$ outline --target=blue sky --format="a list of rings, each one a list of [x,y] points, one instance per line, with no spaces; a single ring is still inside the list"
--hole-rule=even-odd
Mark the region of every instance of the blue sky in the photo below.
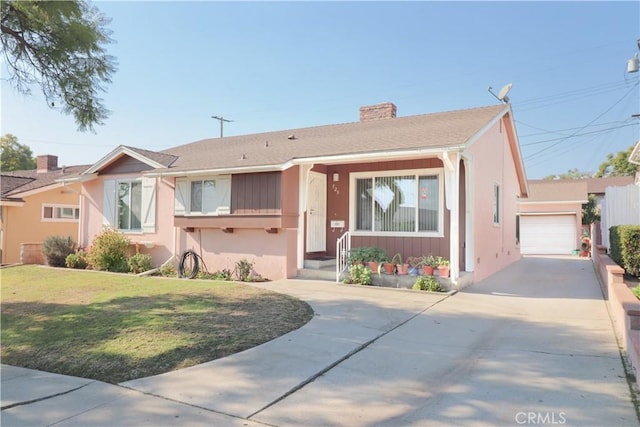
[[[112,112],[105,125],[96,127],[96,134],[78,132],[72,118],[47,107],[37,87],[31,97],[23,97],[2,80],[1,134],[13,133],[36,154],[58,154],[60,165],[92,164],[121,143],[157,151],[204,138],[219,136],[219,122],[210,117],[216,114],[232,120],[224,126],[225,136],[357,121],[360,106],[389,101],[397,105],[399,117],[497,104],[497,100],[486,90],[491,85],[495,93],[506,83],[514,83],[510,96],[528,177],[532,179],[573,169],[595,172],[608,153],[624,150],[639,140],[640,120],[630,115],[640,113],[640,73],[626,74],[626,61],[639,51],[636,40],[640,37],[640,2],[180,2],[95,2],[99,9],[113,19],[109,27],[116,42],[108,47],[120,66],[103,100]]]

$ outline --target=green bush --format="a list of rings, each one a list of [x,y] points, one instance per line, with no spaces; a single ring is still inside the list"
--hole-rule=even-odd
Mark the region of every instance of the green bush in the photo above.
[[[635,276],[640,276],[640,225],[618,225],[609,228],[610,236],[610,243],[611,249],[610,256],[616,263],[625,269],[626,273]]]
[[[350,278],[344,281],[347,283],[365,285],[371,285],[371,274],[372,274],[371,270],[360,264],[354,264],[349,268]]]
[[[54,236],[50,236],[44,239],[42,247],[42,251],[49,266],[58,267],[66,267],[66,260],[67,256],[74,253],[76,246],[70,237]]]
[[[76,269],[85,269],[88,267],[87,254],[83,250],[79,250],[74,253],[68,255],[65,260],[66,267]]]
[[[160,274],[165,277],[177,277],[178,275],[176,267],[173,263],[169,263],[160,267]]]
[[[631,289],[634,295],[639,299],[640,299],[640,285],[637,286]]]
[[[149,254],[137,253],[130,257],[127,261],[130,273],[137,274],[150,270],[153,268],[151,256]]]
[[[444,291],[439,284],[437,280],[434,276],[420,276],[413,285],[411,289],[418,290],[437,292],[442,292]]]
[[[127,260],[127,251],[129,243],[129,239],[122,233],[117,230],[110,228],[105,228],[93,241],[89,253],[89,265],[94,269],[115,272],[129,272],[129,267]]]

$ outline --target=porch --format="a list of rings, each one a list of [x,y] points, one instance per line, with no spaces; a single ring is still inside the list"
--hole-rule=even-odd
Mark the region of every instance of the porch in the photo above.
[[[297,279],[329,281],[335,282],[337,278],[337,262],[335,258],[326,256],[313,259],[307,259],[304,263],[304,268],[298,270]],[[409,275],[387,274],[374,272],[372,275],[372,286],[381,287],[406,289],[410,289],[419,276],[415,275]],[[455,282],[450,278],[441,278],[436,275],[441,286],[448,291],[455,290],[461,290],[473,284],[473,272],[461,271],[458,278]],[[348,270],[339,273],[339,283],[349,276]]]

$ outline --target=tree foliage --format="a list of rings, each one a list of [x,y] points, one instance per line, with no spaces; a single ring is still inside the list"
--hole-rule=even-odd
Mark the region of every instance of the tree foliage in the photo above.
[[[589,194],[587,203],[582,205],[582,224],[587,225],[591,224],[601,219],[601,215],[599,207],[597,205],[597,200],[595,194]]]
[[[96,8],[81,0],[57,1],[23,1],[3,0],[0,4],[0,41],[11,84],[21,93],[30,95],[30,86],[40,85],[48,104],[54,109],[57,105],[64,114],[72,114],[81,131],[94,130],[94,125],[103,124],[109,113],[98,94],[105,91],[105,84],[110,83],[112,74],[116,69],[115,59],[107,54],[104,45],[111,43],[110,32],[105,26],[111,21]]]
[[[586,172],[580,171],[576,168],[569,170],[565,173],[549,175],[542,179],[549,180],[572,179],[578,179],[591,178],[592,176],[591,172]]]
[[[631,176],[635,174],[635,172],[640,171],[640,166],[629,162],[628,160],[633,150],[634,146],[633,144],[625,151],[621,151],[616,154],[608,153],[606,161],[600,164],[598,171],[595,176],[598,177],[623,176]]]
[[[0,170],[7,172],[10,171],[35,169],[36,165],[36,161],[33,156],[30,148],[26,145],[18,143],[18,138],[11,134],[7,134],[0,137]]]

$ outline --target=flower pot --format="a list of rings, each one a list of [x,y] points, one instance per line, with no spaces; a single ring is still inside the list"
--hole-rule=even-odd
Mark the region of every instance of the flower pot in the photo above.
[[[409,270],[409,264],[396,264],[398,275],[407,275]]]
[[[450,273],[450,267],[448,266],[439,266],[438,269],[438,273],[439,277],[449,277]]]
[[[378,262],[374,261],[369,261],[368,263],[368,267],[374,272],[378,272],[379,264]]]
[[[419,269],[416,265],[416,267],[410,267],[409,270],[409,275],[414,276],[420,275],[419,274]]]
[[[427,265],[425,265],[421,267],[425,276],[432,276],[434,271],[434,270],[433,266]]]
[[[383,270],[385,274],[393,274],[395,269],[395,264],[389,263],[383,263]]]

